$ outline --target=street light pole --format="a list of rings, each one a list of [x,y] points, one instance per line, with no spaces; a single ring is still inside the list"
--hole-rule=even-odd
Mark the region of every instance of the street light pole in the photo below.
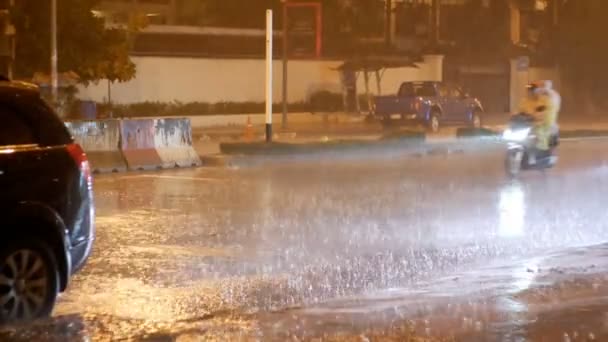
[[[287,4],[288,0],[283,0],[283,21],[282,25],[283,37],[282,42],[283,46],[282,57],[282,119],[282,128],[287,128],[288,122],[287,114],[288,112],[288,6]]]
[[[58,69],[57,36],[57,0],[51,0],[51,65],[51,86],[53,105],[56,106],[58,99]]]
[[[10,18],[10,15],[7,14],[7,18],[8,22],[7,27],[7,31],[5,34],[9,35],[9,50],[10,48],[9,55],[10,53],[7,71],[8,80],[12,80],[14,77],[13,72],[15,61],[15,50],[16,44],[15,39],[16,41],[15,29],[14,24]],[[9,14],[11,9],[15,6],[15,0],[9,0]]]
[[[273,101],[273,62],[273,11],[270,9],[266,11],[266,80],[265,84],[266,106],[266,123],[265,128],[266,134],[266,142],[272,142],[273,133],[272,132],[272,121],[273,113],[272,109]]]
[[[387,48],[390,48],[392,45],[392,31],[391,33],[392,25],[392,0],[386,0],[385,5],[385,43]]]
[[[440,0],[433,0],[432,3],[432,41],[434,44],[438,44],[440,40],[441,15],[441,4]]]

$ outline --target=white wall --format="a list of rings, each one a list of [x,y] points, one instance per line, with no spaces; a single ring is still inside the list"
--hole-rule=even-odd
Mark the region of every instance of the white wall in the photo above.
[[[264,82],[265,74],[264,59],[215,59],[159,57],[132,57],[137,67],[137,75],[135,79],[125,83],[117,83],[112,86],[112,102],[124,104],[149,101],[168,102],[175,101],[186,102],[240,102],[247,101],[264,102]],[[340,74],[335,69],[340,65],[341,61],[298,60],[289,62],[289,77],[288,90],[289,102],[305,101],[314,91],[325,90],[341,93]],[[385,95],[395,93],[401,81],[442,80],[442,56],[426,56],[418,68],[410,67],[386,70],[382,82],[382,90]],[[107,100],[107,83],[103,81],[98,84],[80,88],[78,95],[79,99],[103,102]],[[281,98],[282,61],[274,61],[274,101],[279,102]],[[359,93],[363,93],[365,88],[362,74],[358,80]],[[370,91],[376,91],[375,78],[370,77]]]

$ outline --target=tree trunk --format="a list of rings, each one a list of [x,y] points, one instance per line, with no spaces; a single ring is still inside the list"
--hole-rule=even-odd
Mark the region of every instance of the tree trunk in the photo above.
[[[381,81],[381,77],[380,70],[376,70],[375,73],[376,81],[377,91],[377,95],[380,96],[382,95]]]
[[[370,111],[372,106],[372,99],[369,87],[369,72],[366,68],[363,72],[364,72],[365,93],[366,94],[367,104],[368,111]]]

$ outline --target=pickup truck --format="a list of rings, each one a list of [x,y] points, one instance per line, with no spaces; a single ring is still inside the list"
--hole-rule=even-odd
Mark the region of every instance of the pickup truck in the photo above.
[[[396,95],[375,97],[372,107],[372,115],[379,119],[387,125],[396,119],[402,122],[413,123],[423,123],[431,132],[437,132],[442,125],[465,124],[477,128],[481,128],[483,108],[478,99],[472,98],[458,87],[438,82],[406,82],[402,83]]]

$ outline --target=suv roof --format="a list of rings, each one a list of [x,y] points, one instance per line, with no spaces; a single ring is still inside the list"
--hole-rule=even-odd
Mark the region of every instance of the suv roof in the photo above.
[[[10,81],[4,78],[0,77],[0,94],[4,94],[9,93],[9,94],[20,93],[25,93],[29,95],[33,95],[38,96],[40,95],[40,91],[38,86],[32,83],[20,81]]]
[[[69,144],[73,141],[71,135],[65,126],[62,120],[58,117],[54,111],[42,98],[38,87],[32,83],[16,81],[9,81],[3,80],[0,76],[0,118],[6,115],[19,118],[29,129],[35,138],[35,142],[41,146],[53,146]]]

